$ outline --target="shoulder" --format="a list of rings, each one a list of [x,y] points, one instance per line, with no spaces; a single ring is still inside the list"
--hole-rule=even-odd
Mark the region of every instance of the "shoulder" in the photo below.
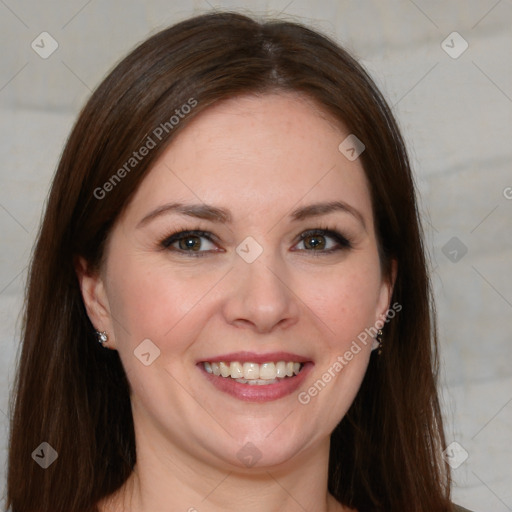
[[[463,507],[454,504],[454,508],[453,511],[456,512],[473,512]]]

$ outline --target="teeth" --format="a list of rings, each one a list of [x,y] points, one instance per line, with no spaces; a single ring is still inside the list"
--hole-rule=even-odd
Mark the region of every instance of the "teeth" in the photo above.
[[[243,378],[244,374],[244,372],[242,364],[238,362],[231,362],[230,367],[230,375],[228,375],[232,378]]]
[[[277,382],[277,379],[282,379],[286,377],[291,377],[298,374],[301,370],[302,364],[298,362],[289,362],[280,361],[276,362],[268,362],[261,364],[250,362],[246,362],[242,364],[239,362],[204,362],[203,364],[205,369],[208,373],[226,378],[230,377],[241,383],[254,384],[267,384]]]
[[[259,373],[259,378],[262,379],[267,380],[271,380],[275,378],[277,374],[275,364],[272,362],[268,363],[265,363],[260,366]]]
[[[244,378],[248,380],[259,379],[259,365],[255,363],[251,363],[247,362],[243,364],[243,368]]]
[[[238,382],[243,384],[254,385],[266,385],[273,384],[279,381],[278,380],[278,379],[267,380],[259,379],[252,380],[242,379],[235,379],[237,383]]]
[[[282,378],[286,377],[286,363],[282,361],[280,361],[275,365],[276,371],[276,375],[278,378]]]
[[[220,362],[219,364],[220,370],[220,374],[222,377],[226,377],[230,376],[230,366],[223,362]]]

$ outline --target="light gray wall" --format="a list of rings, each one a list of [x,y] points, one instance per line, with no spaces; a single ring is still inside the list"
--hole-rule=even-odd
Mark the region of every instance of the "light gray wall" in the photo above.
[[[315,0],[230,1],[96,0],[1,0],[0,5],[0,244],[0,477],[4,482],[8,427],[8,394],[14,373],[19,337],[19,317],[26,269],[48,188],[67,134],[81,106],[106,72],[140,40],[177,20],[213,8],[226,8],[297,19],[332,35],[365,63],[393,106],[408,143],[416,175],[427,232],[427,246],[431,255],[442,348],[442,385],[448,424],[448,440],[458,442],[470,455],[455,471],[454,500],[476,511],[512,511],[512,333],[512,229],[512,144],[512,2],[508,0],[453,0],[449,2],[420,0]],[[44,60],[30,47],[33,40],[41,53],[51,48],[49,38],[36,37],[45,30],[58,42],[58,49]],[[454,450],[452,461],[460,463],[460,449]]]

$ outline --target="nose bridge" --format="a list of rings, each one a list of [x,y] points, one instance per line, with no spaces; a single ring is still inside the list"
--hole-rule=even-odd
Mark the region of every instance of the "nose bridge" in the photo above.
[[[241,324],[250,324],[260,331],[268,331],[278,324],[292,323],[297,319],[298,309],[294,295],[286,284],[288,273],[285,264],[277,251],[273,251],[269,248],[264,250],[262,246],[254,244],[254,239],[242,242],[237,248],[238,255],[235,260],[234,268],[231,274],[230,292],[227,300],[225,312],[227,320],[232,323]]]

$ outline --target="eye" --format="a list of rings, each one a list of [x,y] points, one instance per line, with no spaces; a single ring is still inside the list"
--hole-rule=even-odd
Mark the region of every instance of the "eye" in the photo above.
[[[218,247],[212,242],[213,235],[210,233],[198,230],[193,230],[189,231],[183,231],[177,232],[165,238],[161,243],[164,248],[178,252],[185,253],[195,256],[203,255],[202,253],[213,251],[217,251]]]
[[[337,231],[325,229],[313,229],[302,233],[300,236],[300,242],[294,246],[299,248],[293,250],[301,250],[310,252],[325,253],[329,253],[350,248],[351,244],[347,238]]]

